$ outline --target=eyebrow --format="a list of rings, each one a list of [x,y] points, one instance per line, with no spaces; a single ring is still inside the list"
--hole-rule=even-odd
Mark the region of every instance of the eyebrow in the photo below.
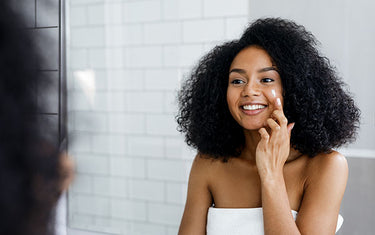
[[[232,69],[229,73],[229,74],[233,72],[236,72],[237,73],[246,75],[246,71],[242,69],[239,69],[236,68]]]
[[[257,71],[260,73],[262,72],[273,71],[279,72],[276,67],[267,67],[263,68]]]
[[[275,71],[279,73],[279,72],[276,67],[266,67],[261,69],[260,69],[256,72],[260,73],[270,71]],[[245,76],[246,72],[244,69],[243,69],[233,68],[235,69],[232,69],[229,73],[235,72],[237,73],[244,74]]]

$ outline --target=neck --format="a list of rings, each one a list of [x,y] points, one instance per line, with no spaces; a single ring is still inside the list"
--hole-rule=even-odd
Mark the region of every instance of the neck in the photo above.
[[[245,144],[240,157],[254,163],[255,165],[256,153],[256,149],[258,144],[260,140],[260,135],[258,131],[259,130],[244,130],[245,142]]]
[[[259,130],[244,130],[245,140],[245,145],[241,153],[240,158],[242,158],[249,161],[254,164],[256,164],[256,149],[258,144],[260,140],[260,135],[258,131]],[[290,151],[286,163],[294,160],[302,155],[300,152],[292,147],[290,147]]]

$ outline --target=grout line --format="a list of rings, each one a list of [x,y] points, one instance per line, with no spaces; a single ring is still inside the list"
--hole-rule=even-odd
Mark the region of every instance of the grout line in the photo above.
[[[40,115],[49,115],[54,116],[60,114],[58,113],[37,113]]]
[[[37,72],[59,72],[59,70],[57,69],[37,69]]]
[[[35,27],[35,29],[48,29],[59,28],[59,26],[43,26],[39,27]]]

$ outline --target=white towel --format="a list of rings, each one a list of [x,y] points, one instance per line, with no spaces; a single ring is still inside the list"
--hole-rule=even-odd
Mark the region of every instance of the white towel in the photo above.
[[[262,208],[215,208],[211,207],[208,212],[206,229],[207,235],[244,235],[242,234],[250,235],[248,234],[257,235],[264,235],[263,214]],[[343,219],[341,215],[339,215],[337,223],[336,232],[339,230],[343,223]],[[296,219],[298,212],[292,210],[292,214],[294,219]]]

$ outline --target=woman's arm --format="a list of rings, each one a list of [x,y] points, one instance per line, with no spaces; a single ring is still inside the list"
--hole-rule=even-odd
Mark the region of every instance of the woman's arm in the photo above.
[[[322,154],[315,157],[311,160],[307,171],[308,177],[305,184],[305,192],[298,215],[296,223],[302,234],[334,234],[336,229],[338,216],[342,199],[345,191],[348,175],[348,166],[345,157],[337,152],[333,152],[329,154]]]
[[[345,157],[336,152],[329,154],[322,154],[311,159],[306,173],[308,177],[305,184],[304,194],[298,214],[296,222],[295,223],[292,217],[285,186],[282,175],[275,177],[275,180],[270,180],[262,182],[262,198],[264,217],[265,234],[317,234],[321,235],[328,234],[334,234],[336,229],[338,216],[342,199],[345,191],[348,174],[348,167]],[[297,224],[298,230],[296,229]]]
[[[187,197],[185,208],[181,222],[178,235],[206,235],[206,225],[208,209],[212,203],[212,198],[208,186],[208,165],[211,161],[203,158],[198,154],[195,159],[192,165],[189,178]]]
[[[271,130],[269,134],[264,128],[260,129],[261,139],[257,148],[257,166],[261,181],[262,193],[262,202],[265,234],[334,234],[341,202],[345,190],[348,172],[346,159],[337,152],[329,154],[321,154],[309,160],[309,164],[306,172],[308,177],[305,183],[304,193],[296,223],[293,219],[286,189],[283,173],[283,168],[289,152],[289,141],[284,141],[290,139],[291,124],[287,125],[287,121],[280,107],[272,113],[275,120],[271,119],[267,120],[268,125]]]
[[[261,182],[261,191],[263,212],[264,228],[265,234],[286,234],[290,235],[295,234],[301,234],[293,218],[286,189],[283,171],[285,163],[289,155],[290,147],[290,134],[294,124],[289,124],[283,113],[280,100],[276,98],[275,103],[276,110],[273,113],[271,118],[267,120],[268,127],[270,128],[270,133],[264,128],[259,129],[261,139],[258,144],[256,152],[256,162]]]
[[[282,174],[278,175],[274,175],[273,177],[264,178],[261,183],[262,197],[263,216],[264,224],[264,231],[266,235],[275,234],[285,234],[289,235],[296,234],[301,234],[296,224],[292,215],[287,193],[284,179]]]

